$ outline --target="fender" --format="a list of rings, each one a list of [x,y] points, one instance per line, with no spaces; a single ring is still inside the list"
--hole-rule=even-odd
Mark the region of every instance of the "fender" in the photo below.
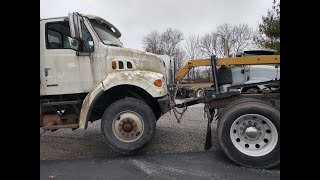
[[[92,104],[95,100],[99,99],[99,96],[103,94],[103,92],[113,87],[120,85],[132,85],[137,86],[145,90],[153,97],[164,97],[167,93],[167,88],[165,83],[165,79],[163,75],[159,73],[148,71],[141,71],[138,70],[134,71],[120,71],[108,74],[106,78],[95,85],[90,91],[87,95],[82,104],[79,120],[79,129],[87,129],[88,115],[89,109]],[[154,81],[159,79],[163,82],[161,87],[154,86]]]

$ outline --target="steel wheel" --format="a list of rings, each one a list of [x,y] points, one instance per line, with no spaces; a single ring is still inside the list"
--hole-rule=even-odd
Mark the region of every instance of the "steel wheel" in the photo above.
[[[138,99],[132,98],[125,98],[114,102],[106,109],[102,117],[101,122],[101,131],[105,140],[109,147],[119,152],[129,154],[136,153],[148,144],[154,136],[156,128],[156,119],[154,114],[152,110],[149,105],[142,101]]]
[[[245,114],[236,119],[233,123],[230,130],[230,135],[232,142],[237,149],[243,153],[250,156],[262,156],[267,154],[271,152],[275,147],[277,143],[278,139],[278,134],[276,129],[274,125],[270,120],[265,117],[258,114]]]
[[[120,141],[125,142],[131,142],[135,141],[140,138],[142,133],[144,129],[144,125],[141,116],[136,113],[132,111],[125,111],[121,112],[113,119],[112,128],[114,134]]]
[[[222,149],[229,158],[240,165],[248,167],[261,168],[268,168],[273,167],[280,163],[280,111],[270,104],[264,101],[252,98],[242,98],[235,100],[225,107],[224,107],[218,122],[218,138]]]

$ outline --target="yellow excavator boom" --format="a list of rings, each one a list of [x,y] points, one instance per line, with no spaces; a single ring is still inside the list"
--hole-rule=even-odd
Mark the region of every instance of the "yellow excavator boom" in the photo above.
[[[237,57],[223,58],[219,58],[215,61],[217,66],[222,66],[222,65],[226,66],[233,65],[253,65],[274,64],[280,64],[280,55],[261,55],[257,56],[255,56]],[[193,59],[189,61],[176,73],[175,77],[178,81],[182,79],[193,67],[204,66],[211,66],[211,59]]]

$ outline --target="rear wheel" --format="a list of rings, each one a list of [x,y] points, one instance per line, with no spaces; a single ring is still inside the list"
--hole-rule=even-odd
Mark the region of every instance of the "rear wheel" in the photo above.
[[[113,149],[118,151],[122,153],[134,153],[141,149],[149,143],[154,135],[156,128],[156,119],[154,114],[151,108],[144,102],[140,100],[133,98],[126,98],[117,101],[111,104],[106,110],[103,115],[101,123],[101,130],[104,137],[108,145]]]
[[[272,106],[261,100],[245,98],[246,99],[240,99],[235,101],[226,107],[224,109],[218,123],[218,137],[222,148],[228,157],[238,164],[249,167],[262,168],[268,168],[276,166],[280,163],[280,112]]]

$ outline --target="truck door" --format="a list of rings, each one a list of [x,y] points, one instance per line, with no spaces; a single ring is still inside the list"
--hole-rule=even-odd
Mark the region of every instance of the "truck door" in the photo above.
[[[93,85],[92,62],[90,53],[93,53],[94,49],[94,45],[92,37],[85,25],[83,21],[81,21],[81,33],[85,40],[84,45],[83,52],[85,52],[89,55],[83,55],[79,56],[77,53],[78,45],[73,45],[70,31],[69,21],[65,19],[65,20],[45,22],[45,37],[43,38],[43,48],[40,54],[41,55],[40,76],[41,95],[67,94],[76,93],[82,93],[89,92]]]

